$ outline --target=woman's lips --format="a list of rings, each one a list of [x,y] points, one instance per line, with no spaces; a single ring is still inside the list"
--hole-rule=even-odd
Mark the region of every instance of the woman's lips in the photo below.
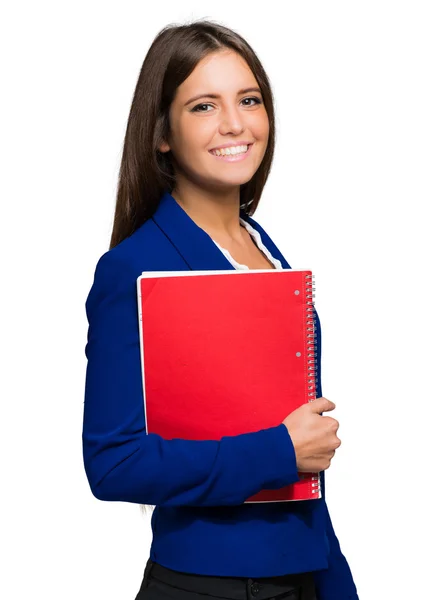
[[[250,155],[253,144],[249,144],[246,152],[234,155],[222,155],[218,156],[210,151],[209,152],[212,156],[219,160],[229,162],[238,162],[243,160]]]

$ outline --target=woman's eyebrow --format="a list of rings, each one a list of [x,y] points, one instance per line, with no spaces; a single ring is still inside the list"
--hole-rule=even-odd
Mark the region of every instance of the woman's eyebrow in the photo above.
[[[185,106],[192,102],[193,102],[201,98],[212,98],[217,99],[221,97],[221,96],[217,94],[207,93],[203,93],[197,95],[190,99],[185,103]],[[256,87],[251,87],[240,90],[239,89],[238,95],[250,92],[257,92],[261,93],[261,92],[260,88]]]

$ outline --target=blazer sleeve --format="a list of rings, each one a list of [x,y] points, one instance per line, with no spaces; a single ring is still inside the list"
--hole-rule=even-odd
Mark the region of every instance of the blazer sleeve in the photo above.
[[[226,436],[219,440],[205,440],[165,439],[154,433],[146,434],[139,337],[137,290],[135,269],[114,248],[102,255],[96,266],[93,283],[85,304],[88,323],[88,332],[85,352],[87,359],[82,436],[84,466],[91,491],[96,498],[107,501],[121,501],[157,505],[205,506],[242,504],[247,498],[264,488],[278,489],[299,480],[294,448],[285,424],[236,436]],[[208,399],[212,402],[212,388]]]

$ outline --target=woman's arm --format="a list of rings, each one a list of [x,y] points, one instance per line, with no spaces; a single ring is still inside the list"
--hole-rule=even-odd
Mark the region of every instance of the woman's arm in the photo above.
[[[246,499],[265,488],[277,489],[298,481],[295,453],[287,428],[283,425],[241,435],[224,437],[220,440],[166,440],[154,433],[146,434],[140,353],[136,278],[141,273],[135,274],[113,248],[103,255],[97,263],[93,284],[86,302],[86,310],[88,321],[88,340],[85,350],[87,361],[82,439],[85,471],[93,494],[97,499],[157,505],[210,506],[242,504]],[[208,397],[212,402],[212,389]]]

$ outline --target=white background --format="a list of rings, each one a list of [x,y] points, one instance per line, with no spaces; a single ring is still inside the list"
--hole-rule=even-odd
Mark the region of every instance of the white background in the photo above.
[[[206,17],[236,29],[253,46],[271,79],[277,107],[278,142],[273,170],[254,218],[265,228],[294,268],[312,268],[316,277],[316,305],[322,324],[322,394],[336,403],[342,444],[327,474],[327,502],[341,546],[351,567],[361,600],[446,598],[444,536],[445,352],[444,227],[446,136],[446,20],[444,2],[404,0],[289,2],[170,2],[16,2],[1,18],[2,258],[2,477],[1,543],[3,550],[0,596],[9,600],[27,598],[132,600],[138,591],[151,543],[150,512],[144,517],[136,504],[100,502],[91,494],[83,468],[81,442],[87,324],[84,306],[98,258],[108,249],[122,144],[132,96],[141,64],[156,33],[166,25]]]

